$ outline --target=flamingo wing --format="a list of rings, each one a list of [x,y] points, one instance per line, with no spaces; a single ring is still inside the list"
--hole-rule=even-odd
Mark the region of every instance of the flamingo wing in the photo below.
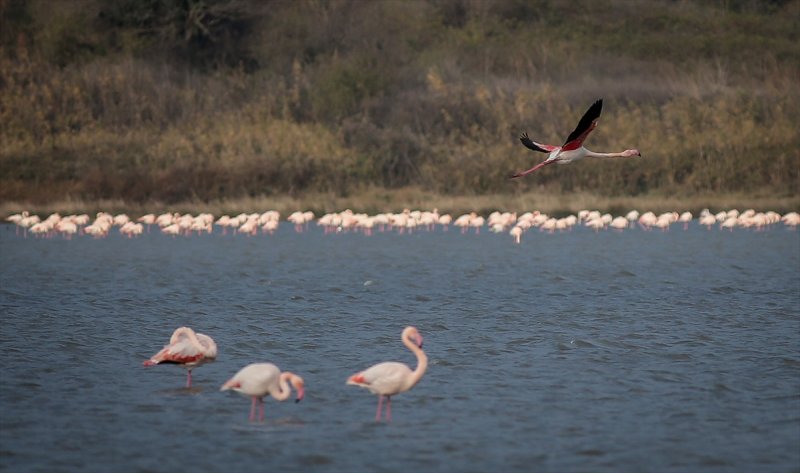
[[[195,363],[203,359],[206,356],[194,346],[185,338],[181,338],[176,342],[166,346],[147,361],[145,361],[145,365],[149,366],[162,363],[185,364]]]
[[[411,376],[412,372],[408,366],[399,362],[385,362],[380,363],[352,376],[348,380],[348,384],[352,384],[367,388],[372,392],[378,394],[391,395],[402,391],[406,379]]]
[[[527,132],[522,132],[524,133],[520,136],[520,140],[524,146],[534,151],[543,152],[549,153],[550,152],[557,148],[556,146],[538,143],[531,140],[527,134]]]
[[[597,125],[597,121],[601,114],[602,108],[602,98],[593,103],[585,113],[574,130],[568,137],[562,148],[565,151],[577,149],[581,147],[583,142],[589,134]]]
[[[241,369],[229,380],[223,385],[222,390],[231,389],[238,391],[250,396],[263,396],[279,389],[278,384],[280,373],[280,369],[272,363],[253,363]]]

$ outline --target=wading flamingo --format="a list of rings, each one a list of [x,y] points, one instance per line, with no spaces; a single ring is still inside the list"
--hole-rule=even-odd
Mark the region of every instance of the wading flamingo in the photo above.
[[[144,366],[152,366],[160,364],[177,364],[188,370],[186,388],[191,387],[192,375],[192,369],[210,361],[214,361],[217,355],[217,347],[214,341],[207,335],[194,332],[190,327],[180,327],[173,332],[168,345],[143,363]]]
[[[386,362],[380,363],[349,377],[346,384],[364,387],[379,397],[375,421],[379,422],[381,418],[381,410],[383,399],[386,398],[387,405],[386,410],[386,421],[391,422],[391,396],[407,391],[418,383],[426,371],[428,362],[427,356],[421,348],[423,343],[423,338],[416,328],[409,326],[403,330],[401,337],[403,344],[417,356],[417,368],[412,371],[407,365],[397,362]]]
[[[233,390],[239,392],[252,398],[249,420],[253,422],[255,418],[256,404],[259,404],[259,421],[264,421],[264,404],[263,397],[269,395],[278,401],[283,401],[289,398],[291,391],[289,384],[297,391],[295,402],[300,402],[304,396],[304,380],[299,376],[290,372],[281,372],[277,366],[271,363],[254,363],[243,368],[239,371],[229,380],[222,385],[220,391]]]
[[[604,158],[642,156],[638,149],[628,149],[624,151],[615,153],[600,153],[587,150],[582,144],[589,134],[597,125],[597,121],[600,116],[602,108],[602,99],[598,99],[583,116],[575,129],[568,137],[564,145],[558,146],[543,144],[532,141],[525,132],[520,137],[522,144],[531,150],[545,153],[549,153],[549,157],[544,161],[529,169],[512,175],[511,178],[518,178],[529,174],[549,164],[557,162],[564,164],[579,160],[588,157]]]

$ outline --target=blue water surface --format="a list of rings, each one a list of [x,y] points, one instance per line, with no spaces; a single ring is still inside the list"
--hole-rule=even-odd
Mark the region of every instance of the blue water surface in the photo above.
[[[581,228],[554,234],[528,231],[519,246],[506,234],[441,231],[325,234],[314,226],[301,233],[285,223],[274,236],[208,235],[169,238],[155,230],[130,240],[114,232],[107,238],[22,238],[11,225],[0,226],[0,470],[12,472],[202,471],[437,472],[687,472],[800,472],[800,233],[779,226],[765,230],[709,231],[693,223],[689,230],[596,232]],[[376,396],[344,382],[348,376],[377,362],[395,360],[414,365],[414,356],[400,343],[400,331],[413,324],[422,332],[431,366],[417,387],[392,399],[393,423],[375,423]],[[235,393],[219,391],[221,384],[247,363],[267,361],[305,377],[307,398],[299,404],[266,399],[266,422],[248,422],[249,400]],[[174,329],[185,324],[216,339],[219,359],[195,370],[193,388],[184,389],[185,371],[175,366],[142,367],[142,362],[165,345]]]

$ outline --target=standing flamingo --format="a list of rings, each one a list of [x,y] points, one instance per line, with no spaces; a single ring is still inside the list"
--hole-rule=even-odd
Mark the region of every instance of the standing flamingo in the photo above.
[[[597,121],[600,116],[602,108],[602,99],[599,99],[586,111],[575,129],[568,137],[564,145],[557,146],[538,143],[531,140],[525,132],[519,137],[523,145],[534,151],[549,153],[549,157],[544,161],[525,171],[514,174],[511,178],[518,178],[529,174],[549,164],[556,162],[564,164],[579,160],[588,157],[604,158],[642,156],[638,149],[628,149],[624,151],[615,153],[600,153],[587,150],[582,144],[589,134],[597,125]]]
[[[278,401],[285,401],[291,394],[290,383],[298,393],[295,402],[300,402],[304,396],[304,382],[302,378],[290,372],[281,372],[277,366],[271,363],[254,363],[243,368],[239,371],[229,380],[222,385],[221,391],[232,390],[242,393],[252,398],[249,420],[254,422],[255,418],[256,403],[260,406],[259,422],[264,420],[264,406],[263,397],[269,395]]]
[[[192,369],[205,363],[214,361],[217,355],[217,347],[212,338],[204,334],[194,332],[190,327],[180,327],[173,332],[168,345],[143,363],[144,366],[152,366],[160,364],[177,364],[188,370],[186,388],[191,387],[192,377]]]
[[[397,362],[386,362],[380,363],[349,377],[346,384],[364,387],[379,397],[375,421],[379,422],[381,418],[381,409],[384,396],[387,402],[386,413],[386,421],[391,422],[391,396],[407,391],[418,383],[426,371],[428,362],[427,356],[421,348],[423,343],[423,337],[415,327],[409,326],[404,329],[401,336],[402,343],[417,356],[417,368],[412,371],[407,365]]]

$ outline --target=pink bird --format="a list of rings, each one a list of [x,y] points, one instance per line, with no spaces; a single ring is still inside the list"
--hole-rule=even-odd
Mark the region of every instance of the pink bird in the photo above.
[[[387,422],[391,421],[391,396],[407,391],[418,383],[426,371],[428,362],[427,356],[421,348],[423,343],[423,338],[416,328],[409,326],[404,329],[401,336],[402,343],[417,356],[417,368],[412,371],[407,365],[397,362],[385,362],[377,364],[348,378],[347,384],[361,386],[379,396],[376,414],[376,422],[381,421],[381,411],[383,399],[386,398],[387,403],[386,412],[386,418]]]
[[[597,126],[597,121],[600,116],[602,108],[602,99],[598,99],[583,116],[575,129],[568,137],[563,147],[538,143],[531,140],[525,132],[519,137],[523,145],[534,151],[549,153],[549,157],[544,161],[525,171],[514,174],[511,178],[518,178],[529,174],[549,164],[557,162],[564,164],[579,160],[588,157],[604,158],[642,156],[638,149],[629,149],[616,153],[600,153],[591,151],[582,146],[589,133]]]
[[[256,403],[260,406],[259,420],[264,421],[264,406],[263,397],[269,395],[278,401],[284,401],[290,396],[291,390],[288,383],[297,391],[295,402],[300,402],[304,396],[304,382],[301,377],[290,372],[281,372],[277,366],[271,363],[254,363],[243,368],[221,387],[220,391],[233,390],[239,392],[252,398],[249,420],[254,422],[255,418]]]
[[[217,347],[214,341],[207,335],[195,332],[189,327],[180,327],[173,332],[168,345],[143,363],[144,366],[152,366],[160,364],[177,364],[188,370],[186,388],[191,387],[192,375],[192,369],[205,363],[214,361],[217,355]]]

